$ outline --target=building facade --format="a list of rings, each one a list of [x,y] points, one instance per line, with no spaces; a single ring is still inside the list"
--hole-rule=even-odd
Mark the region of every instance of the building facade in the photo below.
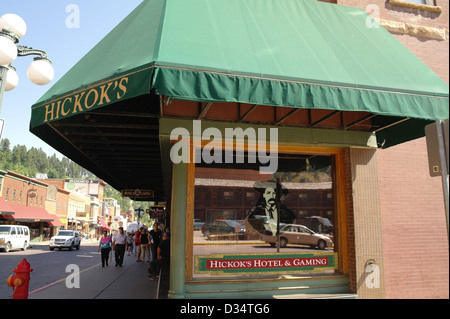
[[[170,298],[310,298],[328,296],[334,298],[404,298],[411,297],[448,298],[448,243],[445,239],[445,216],[440,181],[427,176],[424,126],[448,116],[448,54],[448,2],[438,1],[418,4],[414,1],[288,1],[259,1],[257,6],[251,1],[197,1],[191,6],[180,0],[156,1],[144,2],[104,39],[53,88],[34,105],[30,130],[119,190],[125,190],[153,201],[167,201],[171,231]],[[118,39],[127,39],[136,49],[123,56],[123,43]],[[313,231],[304,225],[320,218],[324,222]],[[102,139],[81,139],[95,132]],[[106,153],[102,147],[106,140],[112,152]],[[144,24],[148,31],[135,37]],[[419,253],[428,257],[416,263]],[[274,236],[281,247],[273,247]]]
[[[69,194],[71,193],[62,189],[58,188],[58,186],[54,184],[49,184],[47,189],[47,193],[46,208],[48,212],[57,216],[61,223],[65,225],[64,226],[67,230],[68,220],[68,212]]]
[[[76,229],[90,236],[100,236],[102,224],[99,220],[102,214],[102,205],[104,188],[106,183],[101,180],[86,180],[64,179],[46,179],[42,181],[51,185],[56,185],[60,199],[57,202],[57,212],[66,212],[64,221],[66,225],[67,229]],[[63,194],[68,194],[66,199]]]
[[[377,173],[372,177],[379,187],[379,216],[376,225],[380,226],[381,236],[373,239],[373,243],[381,240],[383,252],[382,256],[384,264],[383,273],[385,284],[384,297],[389,298],[448,298],[449,285],[448,244],[442,182],[439,177],[430,177],[428,171],[427,145],[424,138],[383,150],[379,149],[376,154]],[[447,83],[449,82],[449,2],[441,0],[425,1],[406,1],[388,0],[364,1],[338,0],[336,4],[360,7],[370,13],[386,29]]]
[[[40,241],[47,240],[56,232],[59,227],[63,226],[59,219],[53,212],[46,209],[47,205],[47,190],[48,184],[42,182],[16,173],[11,171],[1,171],[1,181],[0,198],[2,202],[8,204],[8,209],[2,208],[2,212],[0,215],[0,223],[11,224],[21,224],[30,227],[30,236],[32,241]]]
[[[34,179],[9,171],[0,171],[0,223],[15,224],[23,224],[29,226],[32,240],[37,241],[44,241],[56,234],[58,229],[75,229],[90,237],[99,236],[101,232],[102,224],[99,220],[102,213],[103,188],[106,184],[100,180],[76,180]]]

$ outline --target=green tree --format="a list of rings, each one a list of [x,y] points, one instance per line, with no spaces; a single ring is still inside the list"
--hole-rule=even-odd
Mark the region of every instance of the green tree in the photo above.
[[[97,177],[92,173],[66,157],[59,159],[55,154],[49,156],[40,148],[38,149],[34,147],[28,150],[26,146],[22,145],[16,145],[11,150],[11,142],[7,139],[2,139],[0,143],[0,169],[5,170],[10,170],[23,175],[31,177],[35,177],[37,173],[47,174],[48,178],[55,179],[63,179],[67,178],[80,179],[94,179]],[[113,198],[117,200],[122,210],[128,210],[131,206],[131,200],[128,198],[122,198],[120,192],[107,185],[105,192],[105,197]]]

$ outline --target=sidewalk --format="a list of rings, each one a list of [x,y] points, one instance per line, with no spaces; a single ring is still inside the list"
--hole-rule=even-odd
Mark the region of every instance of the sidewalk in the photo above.
[[[136,262],[136,259],[125,256],[123,267],[115,267],[114,256],[108,267],[102,267],[100,263],[87,269],[79,271],[79,288],[68,288],[66,281],[73,286],[77,281],[73,278],[75,274],[70,274],[65,278],[53,283],[30,292],[29,299],[159,299],[167,299],[167,296],[158,296],[158,280],[152,280],[147,277],[147,273],[148,263]]]
[[[131,258],[125,255],[123,267],[115,267],[114,254],[108,267],[101,267],[101,262],[87,269],[81,270],[79,274],[79,288],[68,288],[75,283],[74,274],[67,274],[67,277],[35,290],[29,292],[29,299],[137,299],[167,299],[167,293],[168,285],[159,285],[159,280],[152,280],[147,277],[149,263],[135,262],[136,258]],[[219,240],[210,241],[206,237],[202,236],[196,239],[195,245],[213,244],[218,245],[225,245],[247,243],[253,241]],[[45,242],[33,242],[31,246],[49,245]],[[93,243],[97,240],[84,240],[85,243]],[[264,242],[255,241],[259,244]],[[67,280],[69,285],[65,285]],[[161,293],[158,288],[161,287]]]

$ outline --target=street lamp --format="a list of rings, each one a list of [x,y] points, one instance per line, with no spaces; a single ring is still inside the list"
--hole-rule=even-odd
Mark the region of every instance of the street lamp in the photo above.
[[[140,224],[140,222],[141,214],[142,214],[144,210],[142,209],[140,204],[138,204],[138,208],[134,211],[137,212],[138,216],[137,219],[137,223]]]
[[[47,52],[20,45],[18,45],[19,40],[26,32],[26,24],[22,18],[15,14],[6,14],[0,17],[0,112],[1,110],[2,102],[4,91],[8,91],[14,89],[18,83],[18,77],[14,67],[10,65],[19,56],[38,55],[30,65],[27,71],[28,78],[34,83],[38,85],[46,85],[54,78],[54,71],[50,61],[47,57]]]

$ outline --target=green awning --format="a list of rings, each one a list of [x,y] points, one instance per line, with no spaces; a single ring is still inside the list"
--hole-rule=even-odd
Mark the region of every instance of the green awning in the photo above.
[[[363,111],[386,116],[415,119],[376,133],[379,139],[384,139],[385,147],[423,136],[423,126],[433,121],[449,117],[449,102],[448,85],[387,31],[379,25],[362,9],[308,0],[145,0],[124,20],[46,93],[32,108],[30,130],[37,135],[45,135],[43,126],[67,117],[147,94],[153,89],[156,93],[170,98],[206,102],[237,102],[272,106],[349,111]]]

